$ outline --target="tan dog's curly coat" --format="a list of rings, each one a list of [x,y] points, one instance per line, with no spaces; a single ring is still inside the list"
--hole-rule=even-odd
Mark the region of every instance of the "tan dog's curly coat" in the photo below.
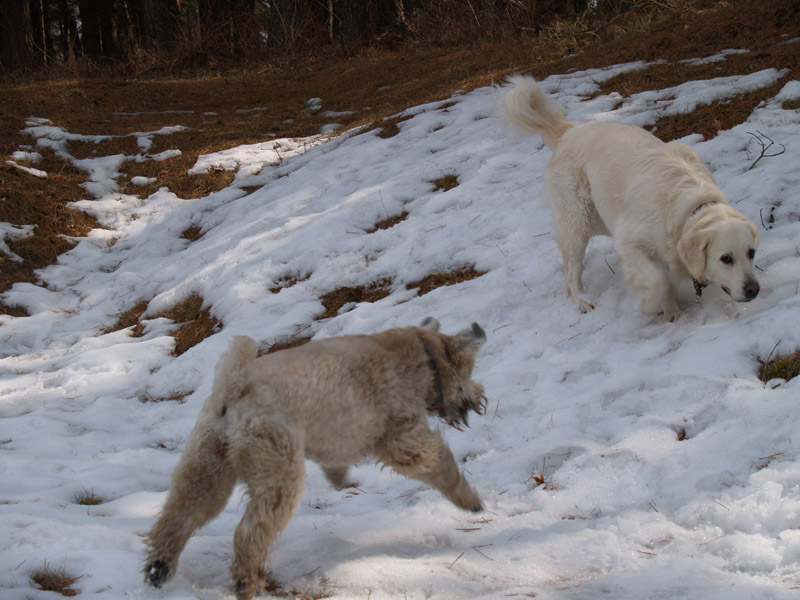
[[[482,509],[481,500],[465,479],[440,433],[430,428],[427,416],[432,413],[458,429],[466,425],[469,410],[482,414],[485,408],[484,388],[470,379],[477,352],[486,336],[477,324],[453,337],[439,333],[437,320],[429,318],[419,327],[395,329],[372,335],[334,337],[258,358],[256,342],[247,337],[236,337],[217,367],[213,387],[173,475],[170,492],[162,512],[146,538],[149,548],[145,572],[147,582],[157,587],[174,574],[180,554],[193,532],[222,511],[237,481],[245,482],[250,500],[235,533],[232,572],[238,600],[251,599],[263,582],[263,565],[269,548],[294,513],[304,488],[306,457],[320,464],[334,487],[344,487],[348,467],[371,456],[403,475],[423,481],[441,491],[456,506],[476,512]]]

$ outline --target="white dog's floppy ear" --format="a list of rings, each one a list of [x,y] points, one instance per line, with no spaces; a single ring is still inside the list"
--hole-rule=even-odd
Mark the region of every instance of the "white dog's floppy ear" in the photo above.
[[[678,243],[678,252],[687,269],[692,277],[699,282],[704,283],[705,279],[706,257],[706,249],[710,241],[710,231],[705,228],[694,227],[683,234]]]
[[[426,317],[419,327],[425,329],[429,329],[438,332],[440,328],[440,324],[435,318],[431,317]]]
[[[476,323],[473,322],[470,329],[465,329],[456,336],[458,340],[464,348],[468,348],[472,350],[476,350],[481,347],[486,340],[486,335],[483,329]]]

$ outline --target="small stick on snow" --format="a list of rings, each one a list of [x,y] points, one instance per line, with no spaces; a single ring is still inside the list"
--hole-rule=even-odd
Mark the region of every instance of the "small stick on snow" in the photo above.
[[[778,144],[781,148],[780,150],[768,155],[767,151],[776,143],[773,140],[761,132],[756,129],[756,133],[748,132],[747,133],[753,136],[761,147],[761,151],[758,157],[750,166],[747,170],[752,170],[761,159],[765,157],[774,157],[785,153],[786,147],[782,144]],[[766,139],[769,143],[765,143]]]
[[[720,502],[715,499],[712,499],[714,503],[715,503],[724,508],[725,510],[730,511],[730,509],[726,506]]]
[[[464,552],[460,553],[458,556],[448,567],[449,570],[464,554]]]
[[[479,548],[487,547],[492,545],[494,544],[484,544],[486,545],[482,545],[474,546],[471,548],[486,558],[488,560],[493,561],[495,560],[489,557],[481,551],[480,552]]]

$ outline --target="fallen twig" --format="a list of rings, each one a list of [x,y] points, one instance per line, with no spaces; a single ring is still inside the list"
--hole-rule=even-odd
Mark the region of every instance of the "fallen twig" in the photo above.
[[[473,551],[474,550],[486,558],[488,560],[493,561],[495,560],[488,556],[480,550],[478,549],[480,548],[487,547],[492,545],[494,544],[486,544],[482,545],[472,546]]]
[[[448,567],[449,570],[464,554],[464,552],[462,552],[456,558]]]
[[[781,147],[780,151],[773,152],[771,155],[766,152],[776,143],[773,140],[761,132],[756,129],[756,133],[748,132],[747,133],[753,136],[761,147],[761,151],[759,156],[750,166],[747,170],[752,170],[761,159],[767,157],[774,157],[785,153],[786,147],[782,144],[777,144]]]

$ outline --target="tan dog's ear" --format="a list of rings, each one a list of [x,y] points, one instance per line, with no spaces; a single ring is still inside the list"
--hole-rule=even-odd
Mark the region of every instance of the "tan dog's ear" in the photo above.
[[[705,283],[706,256],[706,249],[710,240],[710,230],[696,226],[683,233],[678,243],[678,252],[687,269],[692,277],[699,282]]]
[[[476,352],[483,344],[486,340],[486,335],[483,329],[476,323],[472,323],[471,328],[461,331],[456,337],[462,349],[468,349]]]
[[[440,323],[434,318],[429,316],[424,319],[420,326],[421,328],[426,329],[432,330],[438,332],[440,328]]]

